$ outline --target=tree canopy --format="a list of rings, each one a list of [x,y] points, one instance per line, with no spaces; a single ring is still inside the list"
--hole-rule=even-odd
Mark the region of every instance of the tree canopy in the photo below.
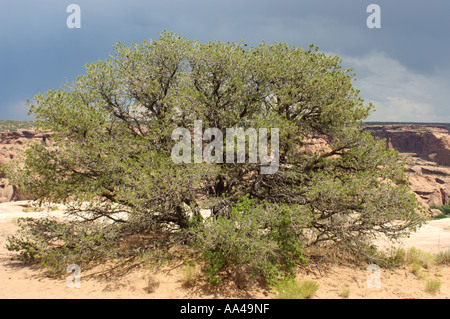
[[[399,154],[361,129],[362,122],[374,108],[371,104],[366,105],[351,82],[356,78],[351,69],[343,69],[339,57],[326,55],[313,45],[307,49],[282,43],[266,44],[252,47],[243,42],[198,42],[164,31],[159,38],[128,46],[118,42],[110,58],[85,65],[86,74],[60,88],[37,95],[29,105],[39,127],[52,132],[53,147],[37,144],[27,149],[21,165],[8,166],[8,175],[14,182],[43,202],[65,202],[68,206],[68,214],[78,217],[65,222],[64,232],[56,230],[47,242],[67,253],[76,245],[73,240],[61,241],[62,233],[89,238],[82,242],[97,252],[100,238],[108,237],[109,242],[117,242],[129,235],[160,232],[185,242],[198,242],[217,270],[227,264],[249,264],[267,273],[270,265],[283,268],[302,259],[301,252],[305,247],[331,243],[366,256],[373,236],[382,233],[391,238],[398,238],[421,225],[420,206],[408,186]],[[194,121],[202,121],[204,129],[215,128],[222,132],[230,128],[279,130],[278,169],[272,174],[261,174],[261,161],[206,163],[173,162],[172,149],[180,141],[172,138],[172,131],[183,127],[194,134]],[[35,258],[49,252],[38,245],[37,221],[29,221],[27,231],[10,242],[13,249],[24,250],[24,243],[33,243]],[[327,142],[325,148],[307,152],[307,141],[320,139]],[[202,221],[201,209],[211,209],[212,217]],[[80,224],[90,229],[80,232]],[[53,231],[62,223],[55,221]],[[98,223],[106,218],[110,223]]]

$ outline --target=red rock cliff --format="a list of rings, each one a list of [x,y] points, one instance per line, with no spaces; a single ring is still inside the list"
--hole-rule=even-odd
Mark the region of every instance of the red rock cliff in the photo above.
[[[385,138],[387,143],[387,147],[395,149],[402,153],[413,153],[425,160],[434,162],[439,165],[450,165],[450,125],[409,125],[370,125],[364,127],[374,136],[380,138]]]
[[[405,157],[407,172],[412,190],[417,196],[419,200],[427,206],[441,206],[449,203],[450,191],[450,157],[450,125],[401,124],[397,125],[368,125],[363,128],[370,132],[374,137],[386,139],[387,147],[397,150]]]

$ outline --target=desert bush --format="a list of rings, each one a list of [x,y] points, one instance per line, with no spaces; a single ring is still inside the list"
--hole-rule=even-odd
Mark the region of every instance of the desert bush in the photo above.
[[[44,210],[43,208],[39,207],[26,207],[22,209],[22,212],[43,212]]]
[[[317,283],[311,280],[307,280],[299,282],[291,278],[287,278],[282,280],[281,280],[274,285],[276,293],[276,296],[280,299],[300,299],[311,298],[315,294],[319,287]]]
[[[37,143],[26,149],[21,163],[11,162],[6,169],[8,178],[24,192],[29,189],[41,203],[70,203],[67,213],[72,218],[63,223],[24,221],[22,237],[12,237],[10,247],[29,257],[43,260],[57,253],[60,259],[89,259],[96,254],[104,255],[107,250],[133,234],[158,234],[154,241],[168,246],[172,243],[196,243],[210,263],[208,274],[212,281],[220,281],[218,274],[227,267],[251,266],[256,274],[271,278],[290,274],[296,263],[305,262],[301,249],[326,243],[344,248],[359,258],[375,258],[369,241],[379,233],[393,239],[406,235],[422,224],[421,206],[407,184],[395,182],[405,180],[404,169],[398,152],[386,150],[385,142],[376,140],[360,127],[374,106],[365,104],[352,84],[355,75],[342,67],[340,57],[327,55],[313,45],[306,49],[281,43],[251,47],[242,42],[236,43],[190,41],[171,32],[163,32],[158,39],[131,45],[117,44],[110,58],[85,65],[86,73],[73,82],[34,97],[28,104],[39,128],[52,131],[53,146],[49,147]],[[276,170],[267,175],[261,171],[265,161],[224,163],[220,161],[195,163],[173,161],[172,150],[181,141],[172,139],[172,132],[179,127],[193,133],[195,120],[201,120],[204,126],[226,132],[227,128],[280,130]],[[315,151],[305,150],[308,139],[321,137],[328,147]],[[212,217],[203,224],[200,211],[205,208],[211,209]],[[109,220],[112,226],[106,226],[97,220]],[[190,159],[196,157],[190,151],[185,158]],[[268,139],[273,140],[277,134],[269,133]],[[192,139],[185,135],[182,142],[188,142]],[[43,243],[47,238],[58,239]]]
[[[431,253],[418,249],[414,247],[411,247],[407,252],[406,258],[407,262],[411,263],[415,263],[419,265],[424,268],[428,269],[435,261],[435,257],[436,256]]]
[[[441,265],[446,265],[450,264],[450,250],[448,250],[444,252],[440,252],[435,256],[435,260],[436,264]]]
[[[189,287],[194,286],[197,281],[200,277],[200,272],[198,266],[191,262],[192,263],[186,262],[181,268],[182,282],[184,286]]]
[[[440,291],[441,285],[441,281],[436,279],[428,279],[426,283],[426,288],[424,289],[428,292],[433,293],[439,293]]]
[[[25,261],[30,262],[39,262],[50,269],[50,274],[57,275],[65,273],[68,265],[75,264],[82,266],[87,265],[91,260],[102,258],[111,258],[116,256],[115,242],[117,238],[115,227],[101,227],[84,223],[74,223],[61,222],[48,218],[37,219],[29,218],[19,218],[17,222],[19,229],[15,235],[8,237],[7,249],[11,251],[16,251],[20,253],[20,257]]]
[[[159,286],[160,286],[160,282],[153,274],[149,274],[146,278],[147,283],[145,288],[144,289],[145,292],[149,294],[154,293]]]
[[[450,214],[450,205],[444,205],[440,206],[430,206],[430,208],[435,209],[437,209],[441,211],[442,213],[438,215],[433,217],[433,219],[438,219],[447,218]]]
[[[345,287],[341,287],[339,295],[343,298],[348,298],[350,295],[350,288],[346,286]]]
[[[442,211],[442,213],[446,214],[450,214],[450,205],[445,205],[445,204],[441,206],[430,206],[430,208],[434,209],[438,209]]]
[[[265,202],[253,199],[246,195],[232,207],[229,217],[220,216],[216,219],[211,219],[200,225],[194,232],[197,239],[205,253],[205,257],[209,262],[208,274],[211,281],[216,281],[219,271],[225,268],[239,268],[246,265],[250,265],[254,272],[255,277],[262,275],[268,281],[275,280],[280,273],[293,274],[296,265],[307,261],[302,255],[302,242],[300,236],[301,225],[305,223],[304,216],[301,208],[289,205],[278,207]]]
[[[405,263],[406,261],[406,253],[405,249],[400,247],[401,248],[395,248],[391,250],[390,255],[388,258],[388,264],[391,265],[400,265]]]
[[[419,277],[420,276],[420,272],[422,268],[422,266],[419,262],[415,261],[410,264],[410,269],[413,274]]]

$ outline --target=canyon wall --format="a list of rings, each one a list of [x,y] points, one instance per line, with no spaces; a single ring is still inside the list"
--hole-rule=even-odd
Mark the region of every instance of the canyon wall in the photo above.
[[[363,128],[368,130],[373,136],[386,139],[387,147],[393,148],[402,153],[410,153],[427,161],[431,161],[439,165],[443,165],[450,166],[450,125],[439,125],[399,124],[397,125],[368,125]]]
[[[450,181],[450,125],[440,124],[433,125],[421,124],[397,124],[395,125],[367,125],[363,128],[370,132],[374,137],[386,140],[386,147],[397,150],[404,156],[406,163],[407,173],[412,190],[417,195],[418,199],[428,207],[433,206],[441,206],[449,203]]]

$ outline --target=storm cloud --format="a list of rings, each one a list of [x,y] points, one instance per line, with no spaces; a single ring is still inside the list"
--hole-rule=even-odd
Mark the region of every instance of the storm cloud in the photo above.
[[[213,40],[232,41],[243,40],[252,45],[258,45],[263,40],[268,43],[284,42],[305,47],[314,42],[323,52],[340,55],[346,67],[353,67],[358,79],[355,83],[365,101],[374,103],[376,110],[368,120],[385,121],[450,122],[447,88],[450,84],[448,53],[450,49],[449,22],[450,2],[444,0],[418,1],[359,0],[271,1],[234,1],[191,0],[155,1],[131,0],[127,1],[105,0],[88,1],[84,0],[59,1],[49,0],[0,0],[0,119],[29,120],[24,101],[38,93],[60,87],[66,80],[71,81],[84,72],[83,65],[108,57],[114,44],[120,41],[126,44],[137,43],[149,38],[157,38],[159,33],[165,29],[202,42]],[[366,19],[371,14],[365,11],[370,3],[377,3],[381,9],[381,29],[368,29]],[[69,29],[65,23],[69,14],[65,11],[71,3],[78,4],[81,9],[81,28]]]

